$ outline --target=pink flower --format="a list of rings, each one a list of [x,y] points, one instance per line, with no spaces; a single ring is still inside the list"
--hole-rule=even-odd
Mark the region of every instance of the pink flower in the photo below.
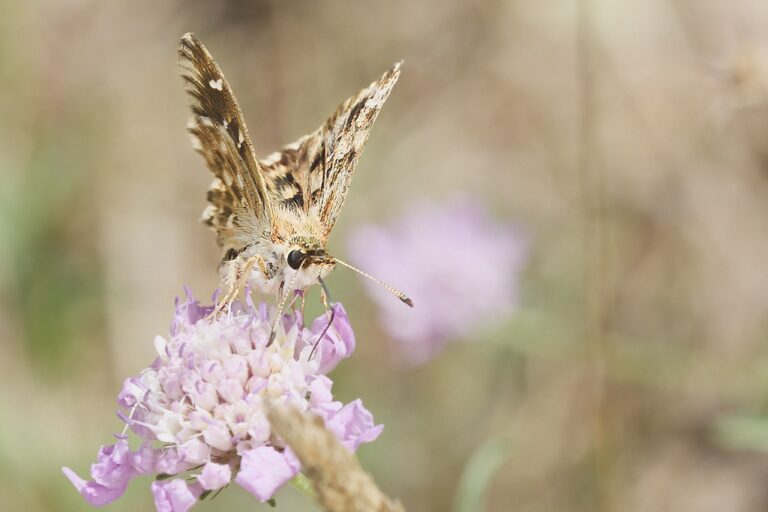
[[[354,350],[356,341],[346,313],[342,305],[337,303],[330,306],[334,313],[334,329],[329,329],[324,337],[325,342],[319,345],[317,349],[317,356],[320,362],[319,373],[325,374],[333,370],[340,360],[350,356]],[[314,320],[310,329],[312,336],[306,338],[306,342],[314,344],[313,339],[317,339],[321,335],[328,325],[328,315],[323,315]]]
[[[197,489],[191,487],[183,480],[178,478],[171,480],[154,481],[151,485],[151,488],[155,503],[156,508],[158,512],[187,512],[198,500],[200,493]]]
[[[197,478],[203,489],[208,490],[216,490],[228,484],[231,479],[231,467],[227,464],[218,464],[213,462],[209,462],[205,464],[201,473]]]
[[[85,481],[78,476],[69,468],[63,468],[64,474],[87,501],[91,504],[97,506],[109,503],[120,497],[125,491],[130,480],[139,474],[138,469],[134,466],[129,445],[127,439],[120,439],[117,443],[103,447],[99,450],[96,463],[91,466],[91,481]]]
[[[121,497],[131,479],[141,474],[155,474],[163,476],[151,485],[158,511],[186,511],[203,496],[234,481],[263,501],[269,500],[277,489],[300,472],[298,461],[280,439],[273,436],[264,409],[265,402],[287,403],[320,416],[352,451],[362,443],[373,441],[381,432],[382,426],[374,426],[371,414],[356,400],[346,406],[334,400],[331,391],[332,382],[325,374],[354,351],[355,339],[346,313],[340,304],[333,304],[334,320],[329,327],[329,314],[322,315],[306,328],[300,315],[295,313],[285,315],[272,344],[267,347],[272,325],[266,305],[234,304],[230,312],[213,320],[206,319],[211,307],[201,306],[187,291],[187,300],[177,302],[170,338],[156,338],[157,359],[139,374],[126,380],[118,396],[121,416],[130,430],[145,441],[133,452],[124,435],[115,444],[103,447],[91,469],[91,480],[86,482],[67,467],[63,472],[91,505],[103,505]]]
[[[97,506],[101,506],[112,502],[120,497],[126,490],[128,483],[127,481],[121,486],[113,488],[107,487],[97,483],[94,480],[86,481],[81,478],[69,468],[65,467],[61,469],[65,475],[75,487],[80,494],[92,505]]]
[[[383,425],[374,425],[372,414],[364,408],[361,401],[358,399],[341,408],[337,413],[333,415],[327,423],[327,427],[336,434],[344,446],[351,451],[355,451],[360,444],[370,442],[376,439],[381,433],[383,429]]]
[[[364,226],[353,233],[349,241],[349,250],[356,265],[404,290],[414,300],[415,309],[405,308],[378,285],[367,283],[367,288],[381,309],[382,323],[392,338],[400,343],[407,358],[414,363],[423,363],[438,354],[449,341],[476,335],[478,328],[497,322],[517,307],[519,276],[526,258],[527,242],[520,232],[510,226],[493,222],[479,203],[462,200],[448,205],[421,204],[413,207],[388,227],[372,225]]]
[[[263,502],[271,498],[277,489],[298,474],[300,467],[299,462],[288,448],[283,453],[270,446],[260,446],[244,453],[241,460],[241,468],[236,478],[236,482]]]

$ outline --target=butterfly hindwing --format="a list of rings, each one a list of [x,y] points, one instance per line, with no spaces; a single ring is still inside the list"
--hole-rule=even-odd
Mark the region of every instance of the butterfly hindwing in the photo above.
[[[265,178],[267,189],[273,202],[289,209],[295,209],[306,211],[313,201],[310,194],[311,187],[312,163],[318,164],[318,155],[322,155],[322,139],[314,133],[304,137],[280,150],[269,155],[260,162]]]

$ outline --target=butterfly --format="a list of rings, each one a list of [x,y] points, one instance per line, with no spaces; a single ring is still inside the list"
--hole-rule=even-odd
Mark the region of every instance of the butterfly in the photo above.
[[[185,88],[191,103],[192,116],[187,127],[194,147],[204,158],[208,167],[215,177],[207,193],[208,203],[201,220],[215,231],[222,255],[219,271],[224,295],[220,305],[232,302],[245,282],[265,293],[278,295],[280,312],[289,294],[320,283],[326,296],[328,291],[323,280],[337,264],[348,267],[384,286],[409,306],[414,305],[406,295],[362,271],[330,255],[326,248],[327,240],[342,209],[356,165],[378,114],[400,75],[400,63],[396,64],[375,81],[342,103],[328,120],[316,130],[262,159],[257,158],[237,101],[221,70],[202,43],[190,32],[183,36],[178,50]]]

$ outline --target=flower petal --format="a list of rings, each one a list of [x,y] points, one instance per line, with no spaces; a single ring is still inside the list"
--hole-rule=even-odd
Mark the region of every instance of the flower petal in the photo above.
[[[183,303],[177,296],[176,303],[176,309],[174,318],[171,327],[171,334],[175,335],[181,330],[187,327],[195,325],[201,319],[205,317],[213,311],[213,306],[201,306],[199,301],[193,298],[190,287],[185,287],[186,299]]]
[[[144,442],[132,455],[132,463],[136,471],[140,474],[146,474],[154,472],[156,467],[158,457],[161,451],[152,447],[150,442]]]
[[[311,411],[323,417],[324,422],[328,420],[342,408],[342,403],[338,401],[333,401],[331,389],[333,383],[326,375],[318,375],[308,386],[310,394],[309,403]]]
[[[120,439],[116,444],[103,446],[99,449],[97,462],[91,465],[91,476],[96,483],[108,488],[124,488],[127,484],[137,473],[134,467],[130,447],[127,439]]]
[[[184,459],[184,456],[179,451],[172,447],[161,449],[156,458],[154,472],[160,474],[174,475],[187,470],[193,465],[193,463]]]
[[[154,499],[157,512],[186,512],[197,502],[199,496],[194,489],[189,487],[184,480],[178,478],[173,480],[155,481],[151,484],[151,489]]]
[[[317,346],[315,357],[319,362],[318,374],[326,374],[335,368],[341,360],[350,356],[355,349],[356,343],[354,333],[345,310],[340,303],[335,303],[330,306],[334,313],[333,324],[328,328],[328,315],[321,315],[314,320],[309,331],[310,335],[306,341],[307,346],[314,346],[320,335],[324,335]]]
[[[78,491],[86,500],[90,504],[94,506],[101,506],[112,502],[120,497],[125,491],[127,487],[127,481],[124,486],[109,488],[104,486],[93,481],[86,481],[79,477],[74,471],[67,467],[63,467],[62,471]]]
[[[193,438],[181,445],[181,451],[184,461],[194,464],[198,464],[203,463],[209,460],[211,455],[211,447],[196,438]]]
[[[212,462],[208,462],[204,467],[201,473],[197,478],[197,480],[205,490],[216,490],[228,484],[231,479],[231,467],[227,464],[220,464]]]
[[[383,430],[383,425],[374,425],[372,415],[362,404],[362,400],[358,399],[346,405],[333,416],[327,423],[327,427],[336,434],[342,444],[351,451],[355,451],[361,444],[371,442],[377,438]]]
[[[218,422],[212,422],[203,432],[203,437],[206,443],[212,447],[226,452],[233,448],[231,436],[226,426],[217,421]]]
[[[294,477],[299,471],[300,467],[296,459],[285,453],[278,452],[274,447],[261,446],[242,453],[241,469],[235,479],[238,484],[263,502],[269,500],[277,489]]]

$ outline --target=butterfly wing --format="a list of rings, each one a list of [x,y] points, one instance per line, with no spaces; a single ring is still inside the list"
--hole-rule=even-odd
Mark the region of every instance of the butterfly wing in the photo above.
[[[334,225],[343,205],[358,159],[368,139],[372,127],[383,105],[400,75],[400,62],[385,73],[376,81],[342,103],[331,117],[318,130],[260,161],[268,190],[274,202],[289,208],[302,210],[317,217],[321,223],[323,236],[327,237]]]
[[[257,229],[270,229],[273,217],[271,205],[265,182],[237,102],[223,74],[207,50],[192,33],[182,36],[179,51],[182,74],[190,100],[193,115],[188,126],[194,148],[202,154],[209,168],[215,176],[207,195],[209,205],[203,213],[203,221],[216,230],[219,243],[226,252],[232,250],[239,252],[245,244],[243,237]]]
[[[322,175],[324,149],[320,130],[306,136],[261,160],[260,165],[263,170],[267,189],[273,202],[291,210],[307,211],[312,202],[312,181]]]

